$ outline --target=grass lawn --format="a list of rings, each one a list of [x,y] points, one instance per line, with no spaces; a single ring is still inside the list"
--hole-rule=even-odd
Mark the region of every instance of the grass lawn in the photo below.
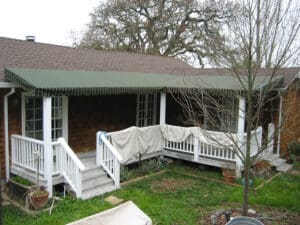
[[[242,198],[242,189],[239,187],[235,187],[211,181],[179,174],[171,171],[187,172],[219,179],[221,173],[195,170],[195,168],[188,168],[184,166],[171,166],[168,171],[162,174],[145,179],[129,185],[119,190],[109,194],[125,200],[131,200],[136,204],[153,220],[153,224],[167,225],[206,224],[202,221],[214,210],[224,208],[229,205],[239,206]],[[97,197],[86,201],[76,200],[69,197],[57,203],[50,216],[48,212],[44,212],[36,216],[29,216],[13,206],[5,206],[3,210],[4,224],[9,225],[29,224],[52,225],[65,224],[112,207],[102,199],[108,195]],[[300,175],[285,174],[277,177],[262,188],[256,191],[252,190],[250,201],[254,208],[265,207],[269,210],[278,211],[286,211],[295,215],[300,215]]]

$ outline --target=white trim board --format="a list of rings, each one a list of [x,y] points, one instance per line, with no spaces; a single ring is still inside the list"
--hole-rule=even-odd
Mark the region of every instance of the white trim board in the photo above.
[[[20,87],[20,86],[14,83],[4,81],[0,81],[0,88],[16,88]]]

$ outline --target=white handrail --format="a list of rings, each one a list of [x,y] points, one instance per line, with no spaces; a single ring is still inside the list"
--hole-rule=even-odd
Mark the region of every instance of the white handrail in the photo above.
[[[58,138],[57,142],[59,143],[58,148],[59,146],[59,150],[57,152],[57,167],[58,169],[65,179],[69,184],[76,194],[77,198],[80,198],[82,194],[82,180],[81,182],[82,173],[81,173],[85,168],[81,161],[79,159],[66,142],[64,138]]]
[[[33,143],[40,144],[44,144],[44,142],[40,140],[35,139],[28,137],[23,136],[15,134],[13,134],[10,136],[16,138]]]
[[[105,133],[103,132],[97,132],[96,137],[96,162],[97,166],[102,166],[109,176],[113,179],[115,184],[115,188],[119,188],[120,186],[120,163],[123,159],[122,157],[112,145],[106,137]]]
[[[262,134],[263,130],[261,126],[260,126],[256,129],[251,131],[250,149],[250,157],[255,157],[262,149],[261,150],[262,144]],[[245,142],[246,144],[247,137],[247,133],[244,133],[243,138],[244,136],[244,149],[246,149]]]
[[[81,172],[82,171],[86,168],[85,167],[79,159],[78,157],[72,150],[66,142],[64,138],[58,138],[58,142],[62,145],[63,148],[70,157],[74,162],[78,168],[79,168]]]
[[[107,139],[103,133],[100,137],[101,137],[101,139],[104,143],[114,155],[118,160],[120,163],[123,159],[122,157],[117,151]]]

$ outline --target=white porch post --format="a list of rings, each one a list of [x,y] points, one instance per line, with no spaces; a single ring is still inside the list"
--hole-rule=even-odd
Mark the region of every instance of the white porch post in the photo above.
[[[62,135],[66,142],[68,143],[68,96],[62,96],[62,129],[63,127],[62,131]]]
[[[241,96],[239,97],[239,101],[238,120],[238,142],[239,148],[240,150],[245,148],[244,143],[244,138],[245,120],[245,113],[246,107],[245,98]],[[236,176],[239,177],[241,176],[241,171],[242,161],[237,155],[236,158]]]
[[[43,97],[43,135],[44,147],[44,151],[45,169],[44,167],[45,178],[47,182],[47,189],[49,193],[49,197],[52,197],[52,183],[53,163],[53,155],[51,143],[51,135],[52,131],[51,126],[51,117],[52,119],[51,112],[51,104],[51,97]]]
[[[283,104],[282,100],[283,102],[282,97],[282,93],[280,93],[280,104],[279,108],[278,129],[277,144],[276,154],[279,156],[280,152],[281,137],[281,133],[282,119],[282,102]],[[273,135],[273,139],[275,138]]]
[[[160,125],[165,124],[166,122],[166,94],[165,92],[161,92],[160,95]]]

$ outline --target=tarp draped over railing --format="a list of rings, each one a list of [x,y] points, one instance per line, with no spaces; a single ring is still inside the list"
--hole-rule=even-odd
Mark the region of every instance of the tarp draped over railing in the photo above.
[[[236,134],[227,134],[222,132],[210,131],[202,129],[198,127],[183,127],[168,125],[153,125],[155,126],[141,127],[136,127],[134,126],[121,131],[113,132],[109,133],[111,140],[112,144],[120,154],[123,158],[123,163],[130,161],[134,161],[139,160],[142,155],[149,154],[162,151],[163,147],[165,141],[179,142],[183,142],[191,135],[196,138],[202,143],[222,147],[225,145],[228,146],[234,146],[234,142],[237,138]]]

